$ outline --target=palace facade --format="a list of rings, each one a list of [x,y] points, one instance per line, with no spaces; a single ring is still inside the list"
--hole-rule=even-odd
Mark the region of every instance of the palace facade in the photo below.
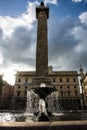
[[[82,95],[80,93],[78,74],[77,71],[54,71],[52,66],[49,66],[48,71],[48,77],[51,81],[52,82],[52,86],[56,88],[58,92],[58,100],[59,106],[61,110],[74,110],[83,109],[83,102]],[[15,109],[26,108],[26,101],[27,91],[31,89],[32,87],[32,82],[36,75],[35,71],[18,71],[16,74],[16,80],[14,88],[14,93],[15,105]]]

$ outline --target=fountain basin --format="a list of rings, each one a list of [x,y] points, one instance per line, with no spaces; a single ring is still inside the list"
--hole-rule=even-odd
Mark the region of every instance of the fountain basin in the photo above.
[[[32,89],[35,93],[39,95],[39,97],[45,99],[46,96],[51,94],[52,92],[56,92],[57,90],[55,88],[51,87],[35,87],[37,88],[32,88]]]
[[[32,123],[26,122],[12,122],[8,123],[10,122],[0,123],[0,129],[3,130],[49,130],[47,129],[51,130],[55,130],[53,129],[58,130],[58,129],[61,130],[71,130],[69,129],[74,130],[72,129],[77,130],[87,130],[87,121],[62,121],[64,122],[58,121],[60,122],[30,122]]]
[[[56,120],[56,122],[60,121],[64,121],[62,122],[67,121],[74,121],[72,120],[77,121],[84,121],[82,120],[87,121],[87,111],[79,111],[77,112],[68,112],[54,113],[53,114],[50,118],[49,116],[50,120],[50,122],[55,122]],[[38,117],[28,113],[0,113],[0,122],[5,123],[6,122],[10,122],[8,123],[13,122],[20,122],[20,121],[24,123],[25,122],[36,122]]]

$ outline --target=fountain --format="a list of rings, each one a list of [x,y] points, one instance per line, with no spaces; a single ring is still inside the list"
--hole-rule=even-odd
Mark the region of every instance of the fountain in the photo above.
[[[50,110],[51,107],[50,106],[52,102],[51,98],[50,97],[51,102],[49,102],[49,96],[52,96],[53,93],[55,96],[55,91],[57,91],[55,88],[51,87],[46,87],[46,84],[45,83],[41,83],[40,87],[32,88],[31,90],[27,91],[27,108],[26,112],[30,115],[34,116],[34,114],[36,114],[38,118],[39,121],[39,116],[41,119],[41,114],[43,117],[43,113],[45,117],[48,117],[50,112],[51,114],[53,110],[51,109]],[[54,110],[54,106],[52,106],[52,107]]]
[[[31,115],[32,115],[37,112],[38,112],[38,106],[39,96],[32,90],[28,91],[27,92],[27,105],[26,112],[30,114]]]

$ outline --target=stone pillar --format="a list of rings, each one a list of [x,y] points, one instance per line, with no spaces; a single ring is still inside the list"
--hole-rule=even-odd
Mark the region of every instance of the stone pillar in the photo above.
[[[41,4],[39,7],[36,7],[36,18],[38,19],[37,34],[37,40],[36,55],[36,76],[39,77],[47,77],[48,73],[48,48],[47,33],[47,19],[49,16],[49,8],[44,6],[44,4],[42,1]]]
[[[42,84],[41,83],[47,84],[45,85],[48,86],[51,84],[51,80],[48,79],[48,42],[47,38],[48,40],[47,33],[47,20],[49,16],[49,8],[44,6],[44,4],[42,1],[39,7],[36,7],[36,17],[38,21],[37,32],[37,39],[36,54],[36,78],[34,78],[32,83],[33,89],[34,87],[38,87]]]

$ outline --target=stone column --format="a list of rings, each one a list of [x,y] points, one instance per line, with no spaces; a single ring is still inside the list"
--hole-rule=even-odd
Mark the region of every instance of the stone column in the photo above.
[[[49,16],[49,8],[44,6],[44,4],[42,1],[41,4],[39,7],[36,7],[36,18],[38,19],[37,34],[37,40],[36,55],[36,76],[39,77],[47,77],[48,73],[48,48],[47,33],[47,19]]]
[[[36,78],[33,79],[32,84],[33,88],[37,87],[41,87],[39,86],[43,83],[47,86],[49,86],[51,84],[51,80],[49,79],[48,78],[48,43],[47,28],[47,20],[49,16],[49,8],[45,6],[44,7],[44,3],[42,1],[39,7],[36,7],[36,16],[38,24],[37,27],[37,37],[36,52]]]

